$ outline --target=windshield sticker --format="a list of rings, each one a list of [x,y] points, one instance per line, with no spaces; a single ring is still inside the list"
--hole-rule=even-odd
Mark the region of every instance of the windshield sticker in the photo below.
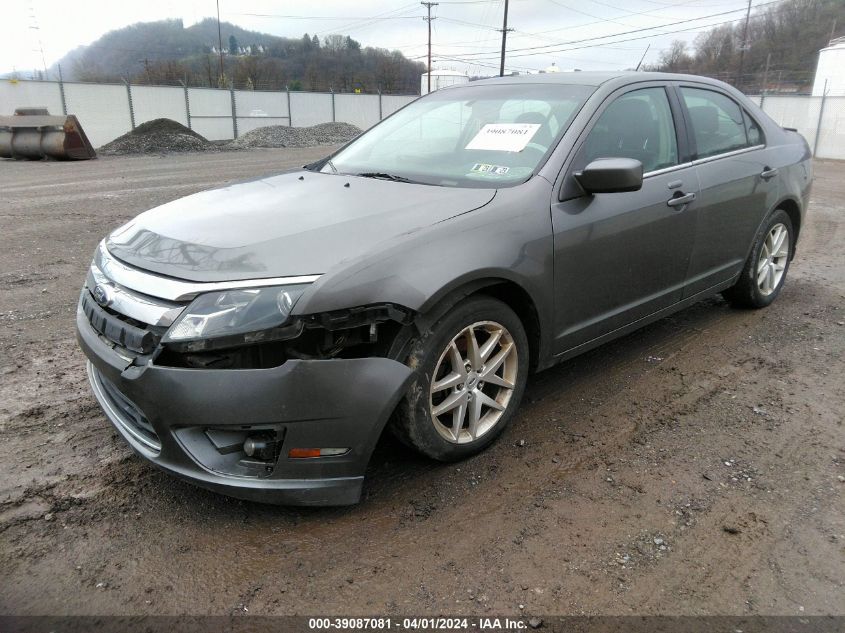
[[[485,124],[464,149],[473,150],[488,150],[518,152],[522,151],[542,125],[525,123],[526,124],[516,123],[512,124]]]
[[[506,175],[510,168],[506,166],[502,166],[487,164],[475,163],[471,169],[471,172],[495,175]]]

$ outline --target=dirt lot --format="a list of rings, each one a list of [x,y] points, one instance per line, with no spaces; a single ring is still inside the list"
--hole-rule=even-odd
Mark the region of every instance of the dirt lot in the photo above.
[[[301,510],[262,506],[221,497],[165,476],[135,457],[116,435],[90,395],[72,326],[78,290],[96,243],[108,231],[143,210],[227,180],[268,173],[318,157],[325,148],[168,157],[114,158],[76,164],[0,162],[0,595],[0,614],[327,614],[464,614],[845,614],[845,433],[845,164],[818,162],[812,207],[785,290],[772,309],[754,312],[735,311],[716,297],[531,379],[522,411],[498,443],[485,454],[455,466],[426,462],[386,438],[373,459],[362,504],[346,509]]]

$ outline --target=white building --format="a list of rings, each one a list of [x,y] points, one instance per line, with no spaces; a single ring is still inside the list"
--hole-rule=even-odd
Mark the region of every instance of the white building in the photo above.
[[[431,92],[449,86],[459,84],[469,83],[469,77],[466,73],[462,73],[454,70],[432,70],[431,75]],[[428,73],[421,74],[421,95],[428,94]]]
[[[812,92],[812,96],[822,96],[825,92],[829,96],[845,96],[845,36],[831,40],[829,46],[820,50],[817,68]]]

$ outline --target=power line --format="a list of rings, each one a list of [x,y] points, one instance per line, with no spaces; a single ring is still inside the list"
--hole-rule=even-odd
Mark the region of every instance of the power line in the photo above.
[[[547,30],[534,33],[522,33],[521,36],[526,36],[537,37],[543,34],[550,33],[559,33],[559,32],[582,28],[588,26],[605,23],[605,19],[600,19],[596,21],[589,22],[557,28]],[[680,3],[675,3],[667,6],[676,7],[690,4],[690,1]],[[671,26],[671,24],[657,25],[649,28],[663,28],[667,26]],[[706,19],[709,17],[713,17],[712,13],[711,15],[694,18],[695,20],[702,19]],[[724,13],[738,12],[737,11],[743,10],[741,7]],[[735,3],[727,3],[731,5]],[[517,36],[520,36],[519,31]],[[670,18],[674,20],[677,18]]]
[[[372,20],[364,20],[358,19],[348,24],[315,33],[319,35],[332,32],[349,32],[357,29],[364,28],[372,24]],[[415,1],[394,9],[376,14],[374,18],[403,14],[407,13],[410,10],[415,10],[417,6]]]
[[[730,14],[745,9],[736,9],[732,10],[678,21],[662,25],[642,28],[600,36],[586,38],[559,43],[560,46],[566,46],[616,37],[631,34],[655,30]],[[541,49],[548,49],[551,45],[543,45],[514,49],[510,50],[511,54],[518,53],[523,53],[516,56],[525,56],[535,54],[544,54],[557,52],[553,50],[547,50],[536,53],[524,53],[524,51],[533,51]],[[488,52],[467,53],[466,56],[490,56],[495,51],[486,51]],[[756,5],[756,8],[777,4],[781,0],[772,0]],[[698,25],[692,28],[708,27],[733,22],[740,20],[730,20],[725,22],[708,25]],[[656,35],[670,35],[676,32],[681,32],[685,29],[680,29],[675,31],[659,33]],[[615,43],[632,40],[645,38],[633,38],[629,40],[620,40]],[[644,37],[650,37],[656,34],[651,34]]]
[[[567,48],[531,53],[524,53],[513,55],[511,57],[523,57],[546,54],[551,54],[559,52],[564,52],[604,46],[603,44],[587,44],[580,46],[570,46]],[[694,31],[699,28],[709,28],[743,21],[745,17],[706,25],[695,26],[687,29],[679,29],[672,32],[659,33],[655,35],[664,35],[677,33]],[[647,39],[654,36],[655,34],[646,35],[609,42],[612,44]],[[488,57],[484,59],[496,59]]]
[[[292,19],[311,20],[325,20],[329,21],[354,20],[357,22],[365,21],[403,19],[415,19],[420,16],[403,16],[381,17],[375,16],[363,18],[356,18],[353,16],[317,16],[295,15],[271,14],[248,13],[230,12],[227,15],[233,15],[255,17]]]

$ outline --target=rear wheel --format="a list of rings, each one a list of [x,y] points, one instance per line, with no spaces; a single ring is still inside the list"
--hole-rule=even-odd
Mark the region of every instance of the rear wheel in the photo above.
[[[784,210],[776,210],[771,215],[758,236],[747,261],[735,285],[723,292],[723,296],[734,306],[746,308],[761,308],[770,305],[778,296],[785,281],[791,258],[794,242],[792,221]]]
[[[518,406],[524,390],[528,365],[528,342],[521,320],[506,304],[488,297],[473,297],[461,303],[413,342],[407,362],[417,369],[407,396],[399,406],[393,428],[400,439],[427,456],[443,461],[454,461],[479,452],[493,441],[505,428]]]

